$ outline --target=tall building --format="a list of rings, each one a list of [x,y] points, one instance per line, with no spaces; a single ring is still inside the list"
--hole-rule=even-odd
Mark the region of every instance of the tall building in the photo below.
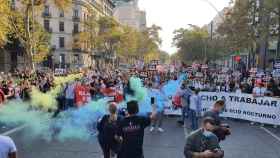
[[[66,11],[61,10],[55,5],[53,0],[45,0],[44,5],[41,11],[36,11],[35,17],[38,22],[45,28],[45,30],[51,34],[51,48],[48,59],[48,63],[52,64],[45,64],[54,68],[66,68],[71,69],[76,68],[93,66],[95,63],[95,52],[92,50],[88,50],[78,47],[74,45],[75,41],[75,35],[84,30],[83,25],[83,21],[87,20],[88,16],[94,12],[98,17],[105,16],[113,16],[113,10],[115,6],[111,0],[73,0],[73,4],[64,10]],[[14,0],[13,3],[17,9],[22,6],[19,2]],[[10,59],[5,60],[0,64],[5,65],[10,63]]]
[[[146,28],[146,13],[145,11],[141,11],[138,6],[138,0],[132,0],[127,2],[125,1],[118,1],[116,2],[116,6],[114,10],[114,16],[121,24],[130,26],[138,30],[142,30]]]
[[[53,62],[55,67],[70,68],[84,67],[88,67],[94,65],[94,54],[93,50],[89,50],[90,52],[74,46],[75,39],[74,38],[75,35],[83,30],[83,21],[87,20],[87,17],[91,14],[90,9],[95,11],[97,17],[104,16],[113,16],[113,11],[114,5],[111,0],[74,0],[71,8],[70,8],[64,12],[58,9],[54,4],[52,0],[47,0],[45,4],[42,16],[38,17],[39,22],[43,25],[45,29],[51,33],[51,43],[53,58],[52,56]]]

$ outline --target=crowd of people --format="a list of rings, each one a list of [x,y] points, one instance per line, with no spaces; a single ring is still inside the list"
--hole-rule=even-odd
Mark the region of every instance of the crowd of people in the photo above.
[[[139,109],[137,101],[132,101],[128,102],[124,113],[120,113],[117,104],[123,101],[127,94],[133,94],[134,93],[130,86],[129,78],[133,76],[141,78],[145,87],[151,89],[159,89],[170,80],[177,80],[180,74],[186,73],[188,77],[182,83],[177,93],[180,99],[182,110],[181,118],[178,122],[186,127],[189,121],[191,132],[188,136],[184,152],[186,158],[220,158],[224,157],[224,152],[218,144],[225,139],[230,133],[229,127],[222,123],[219,115],[226,103],[222,100],[217,101],[209,111],[202,114],[202,109],[200,91],[219,92],[244,93],[252,94],[256,97],[268,96],[275,97],[280,96],[280,83],[277,78],[269,77],[251,77],[245,74],[229,71],[225,72],[197,71],[188,71],[183,68],[173,72],[162,72],[146,70],[144,69],[140,71],[134,69],[130,71],[105,69],[101,70],[90,69],[82,71],[82,77],[70,82],[67,82],[62,85],[61,91],[57,97],[58,105],[58,110],[55,112],[54,117],[58,115],[60,111],[70,108],[78,108],[84,106],[90,101],[105,97],[113,98],[109,104],[109,114],[104,116],[98,120],[97,127],[98,133],[98,141],[103,152],[104,158],[110,158],[116,155],[119,158],[143,158],[143,148],[144,131],[146,127],[150,127],[150,132],[152,132],[157,128],[159,132],[164,132],[162,127],[163,115],[163,110],[157,109],[157,98],[151,97],[151,102],[152,111],[145,116],[138,116]],[[55,76],[51,73],[23,71],[12,74],[1,74],[0,94],[1,104],[6,101],[15,99],[25,101],[30,101],[30,93],[33,87],[37,87],[43,94],[48,92],[55,86]],[[10,140],[10,148],[8,153],[15,153],[16,149],[13,142]],[[8,140],[7,137],[0,138],[0,143]],[[13,156],[8,158],[14,158],[16,154],[7,154]],[[203,118],[200,125],[199,121],[201,117]],[[167,100],[172,101],[171,97]]]
[[[256,96],[261,96],[280,97],[280,79],[277,77],[275,77],[271,74],[259,73],[247,71],[242,73],[238,71],[226,70],[227,71],[220,69],[214,70],[208,70],[194,71],[190,72],[189,81],[189,85],[195,89],[199,89],[203,91],[214,92],[221,92],[240,93],[253,94]]]
[[[172,78],[176,78],[178,73],[159,73],[155,71],[129,71],[127,72],[119,70],[111,70],[106,69],[102,70],[87,70],[82,72],[84,77],[78,78],[74,81],[63,83],[61,91],[61,95],[57,98],[60,104],[63,104],[63,108],[72,107],[79,107],[86,104],[88,101],[93,100],[107,96],[114,96],[115,101],[118,102],[122,101],[125,97],[124,94],[131,93],[129,87],[129,78],[133,76],[141,78],[145,86],[149,86],[154,85],[159,88],[166,82]],[[32,87],[38,88],[41,92],[45,93],[49,91],[56,86],[54,81],[56,76],[53,73],[24,71],[20,72],[16,71],[15,73],[4,74],[4,73],[0,75],[0,102],[2,103],[7,100],[11,100],[15,99],[19,100],[28,101],[30,100],[30,92],[32,91]]]

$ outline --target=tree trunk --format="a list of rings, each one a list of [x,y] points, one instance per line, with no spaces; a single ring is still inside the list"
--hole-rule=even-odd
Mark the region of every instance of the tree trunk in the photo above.
[[[260,61],[259,68],[263,69],[264,70],[266,69],[267,53],[268,44],[268,40],[270,32],[269,30],[270,20],[270,16],[265,10],[264,6],[263,1],[260,1],[261,13],[261,18],[260,31],[261,29],[260,36],[259,44],[260,48],[259,50],[260,56]]]
[[[26,54],[28,59],[27,58],[27,63],[25,63],[28,67],[32,66],[33,71],[34,69],[32,62],[32,55],[33,57],[32,50],[31,38],[30,19],[30,5],[28,5],[25,12],[26,21],[25,23],[25,27],[26,39],[27,37],[26,42],[26,47],[25,45],[26,49],[25,47]]]
[[[279,13],[278,18],[278,36],[277,47],[276,58],[278,58],[280,51],[280,15]],[[278,8],[280,14],[280,12],[280,7]]]

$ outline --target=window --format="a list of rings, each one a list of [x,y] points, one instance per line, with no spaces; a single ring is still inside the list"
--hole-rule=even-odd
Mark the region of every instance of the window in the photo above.
[[[64,22],[59,22],[59,30],[60,32],[64,32]]]
[[[59,14],[59,17],[64,17],[64,11],[62,9]]]
[[[15,0],[12,0],[11,3],[12,10],[13,9],[15,9],[16,3],[15,5]]]
[[[59,46],[60,48],[64,48],[65,46],[65,38],[63,37],[59,37]]]
[[[63,64],[64,66],[65,62],[65,54],[60,54],[59,59],[60,64]]]
[[[74,9],[73,14],[74,17],[79,17],[79,10],[78,9]]]
[[[73,33],[74,31],[74,33],[78,33],[79,31],[79,24],[78,23],[74,23]]]
[[[50,30],[50,20],[45,19],[44,22],[44,26],[45,30],[48,30],[46,31]]]
[[[77,54],[75,54],[74,57],[73,62],[76,64],[78,64],[79,59],[79,55]]]
[[[45,5],[44,9],[44,13],[49,14],[49,6],[47,5]]]

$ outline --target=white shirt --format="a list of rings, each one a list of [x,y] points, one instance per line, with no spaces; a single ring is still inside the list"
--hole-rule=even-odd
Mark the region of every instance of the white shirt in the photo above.
[[[241,89],[238,88],[238,90],[237,88],[235,92],[238,94],[241,94],[242,93]]]
[[[1,136],[0,134],[0,158],[8,158],[8,155],[11,153],[13,153],[17,151],[15,144],[11,138],[6,136]]]
[[[197,100],[199,99],[199,95],[192,95],[190,98],[190,109],[193,110],[197,111]]]
[[[263,88],[257,87],[256,86],[253,90],[253,94],[255,94],[257,96],[264,96],[266,91],[266,88],[262,87]]]

